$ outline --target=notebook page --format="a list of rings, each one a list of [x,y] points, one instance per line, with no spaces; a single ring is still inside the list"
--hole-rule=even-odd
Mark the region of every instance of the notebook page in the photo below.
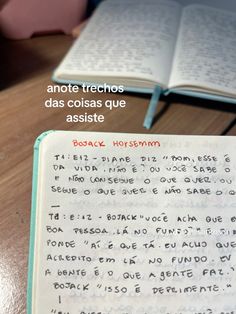
[[[171,66],[181,12],[181,6],[173,1],[165,1],[161,0],[155,1],[113,1],[115,0],[102,3],[89,22],[86,28],[76,42],[56,72],[56,76],[74,75],[83,80],[83,76],[87,77],[92,76],[124,77],[141,79],[145,79],[153,81],[158,80],[158,82],[166,86],[169,79],[170,67]]]
[[[233,137],[216,137],[122,134],[74,132],[62,132],[58,131],[45,137],[40,146],[41,165],[39,171],[40,185],[39,190],[37,214],[37,229],[35,249],[35,267],[33,279],[33,314],[53,313],[80,314],[88,313],[117,314],[138,314],[223,313],[235,313],[236,309],[235,299],[236,287],[236,244],[235,240],[236,220],[236,163],[235,159],[236,145]]]
[[[184,8],[180,26],[180,29],[170,82],[169,87],[182,86],[193,86],[235,95],[236,85],[236,31],[236,14],[229,11],[225,11],[201,5],[191,5]]]

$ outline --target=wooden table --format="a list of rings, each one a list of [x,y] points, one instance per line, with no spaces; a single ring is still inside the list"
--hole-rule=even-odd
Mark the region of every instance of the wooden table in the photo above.
[[[45,108],[44,103],[50,96],[46,92],[47,85],[51,83],[52,72],[72,43],[72,39],[67,36],[59,35],[55,36],[41,37],[23,41],[0,41],[1,66],[0,99],[0,161],[1,165],[0,170],[0,280],[0,313],[13,314],[26,313],[27,266],[29,233],[31,190],[32,162],[33,145],[36,137],[43,131],[51,129],[88,130],[101,131],[149,133],[180,134],[236,135],[236,106],[184,97],[170,97],[161,101],[152,129],[148,131],[142,127],[143,120],[149,101],[149,95],[126,94],[121,96],[127,103],[126,109],[116,109],[112,111],[97,108],[96,112],[105,116],[105,122],[96,124],[87,123],[83,124],[65,122],[66,114],[83,114],[85,110],[62,108]],[[76,95],[67,94],[53,95],[54,99],[78,99],[85,96],[80,93]],[[86,99],[105,98],[109,95],[93,94],[87,94]],[[116,100],[119,96],[111,93],[108,98]],[[85,111],[93,113],[93,109]]]

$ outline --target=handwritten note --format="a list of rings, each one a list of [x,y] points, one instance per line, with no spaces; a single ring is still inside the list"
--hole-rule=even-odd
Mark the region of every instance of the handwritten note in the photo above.
[[[233,137],[218,137],[150,135],[69,132],[53,132],[45,137],[39,146],[39,167],[36,224],[36,234],[33,281],[33,314],[51,313],[60,314],[150,314],[154,313],[173,314],[236,314],[235,296],[236,290],[236,181],[235,177],[236,165],[235,157],[236,145]]]
[[[234,94],[236,86],[236,60],[235,56],[236,46],[235,38],[236,34],[236,14],[231,12],[200,5],[191,5],[184,8],[180,27],[179,36],[176,48],[175,58],[170,85],[196,85],[207,88],[210,90],[215,90],[222,91]]]
[[[176,41],[178,28],[181,14],[181,6],[177,3],[168,0],[142,1],[126,1],[115,0],[104,2],[95,13],[81,36],[69,53],[68,58],[65,59],[59,72],[71,73],[85,75],[88,81],[90,75],[98,75],[102,73],[109,76],[120,76],[130,78],[154,80],[158,77],[159,83],[167,85]]]

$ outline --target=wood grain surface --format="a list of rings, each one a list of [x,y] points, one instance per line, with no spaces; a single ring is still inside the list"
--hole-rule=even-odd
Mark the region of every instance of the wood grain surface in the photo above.
[[[50,129],[91,130],[96,131],[181,134],[236,135],[235,117],[236,106],[227,104],[188,98],[189,97],[172,96],[162,99],[158,108],[152,130],[145,130],[142,125],[149,101],[149,95],[130,94],[86,94],[86,99],[124,99],[127,104],[126,109],[115,109],[111,111],[107,109],[96,109],[96,113],[105,115],[105,123],[68,123],[64,120],[67,114],[83,114],[84,110],[80,109],[58,108],[45,108],[44,101],[51,96],[46,93],[47,84],[51,84],[52,72],[72,43],[72,38],[64,35],[51,36],[34,38],[30,40],[14,41],[0,40],[1,69],[0,74],[0,212],[0,314],[22,314],[26,312],[27,265],[30,219],[31,186],[33,146],[35,139],[40,133]],[[80,93],[75,95],[63,94],[58,95],[58,99],[78,99],[85,96]],[[95,109],[89,109],[87,113],[94,113]]]

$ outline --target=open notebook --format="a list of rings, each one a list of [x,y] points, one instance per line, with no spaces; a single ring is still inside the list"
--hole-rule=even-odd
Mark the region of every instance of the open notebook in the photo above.
[[[236,145],[234,137],[154,135],[53,131],[44,134],[38,138],[35,145],[30,252],[28,296],[28,314],[92,314],[157,314],[236,313],[236,244],[235,240],[236,224]]]
[[[107,0],[100,5],[83,32],[54,73],[53,78],[56,82],[65,83],[71,82],[76,83],[106,83],[125,86],[127,90],[141,92],[152,92],[155,85],[159,85],[165,94],[172,92],[224,101],[235,102],[236,94],[236,14],[231,12],[203,5],[194,4],[183,6],[175,1],[163,0],[152,1],[128,0]]]

